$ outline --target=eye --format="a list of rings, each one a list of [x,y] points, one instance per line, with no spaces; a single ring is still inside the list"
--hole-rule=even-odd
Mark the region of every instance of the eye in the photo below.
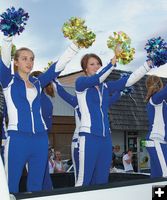
[[[33,63],[34,59],[35,58],[30,58],[30,62],[31,60]]]

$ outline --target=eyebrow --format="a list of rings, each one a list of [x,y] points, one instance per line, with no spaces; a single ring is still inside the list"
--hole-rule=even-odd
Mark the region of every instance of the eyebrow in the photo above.
[[[27,58],[29,56],[19,56],[22,58]],[[34,59],[33,55],[31,58],[30,56],[30,59]]]

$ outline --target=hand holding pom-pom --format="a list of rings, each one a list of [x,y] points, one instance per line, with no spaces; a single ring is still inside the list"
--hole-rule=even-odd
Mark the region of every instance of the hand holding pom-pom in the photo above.
[[[69,22],[64,23],[62,30],[63,30],[64,37],[68,37],[70,40],[74,40],[72,41],[78,44],[77,45],[81,48],[87,48],[92,45],[95,40],[95,35],[92,31],[88,30],[87,26],[85,25],[85,21],[82,19],[76,17],[72,17],[69,21]]]
[[[11,9],[9,7],[5,12],[0,15],[0,29],[4,34],[6,36],[13,36],[17,34],[19,35],[19,34],[23,32],[24,28],[29,17],[28,13],[27,13],[21,8],[20,7],[17,11],[13,6]]]
[[[131,40],[127,34],[121,31],[117,32],[114,32],[114,38],[113,36],[109,36],[109,38],[107,42],[107,46],[114,51],[119,63],[124,65],[127,64],[133,60],[135,52],[135,49],[130,47],[131,41]]]

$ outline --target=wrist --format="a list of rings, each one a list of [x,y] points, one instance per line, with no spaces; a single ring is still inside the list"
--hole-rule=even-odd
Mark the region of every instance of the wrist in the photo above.
[[[3,40],[6,42],[11,42],[13,38],[13,36],[4,36]]]
[[[150,62],[149,64],[147,60],[146,63],[145,61],[143,65],[147,72],[151,70],[150,69],[154,68],[153,67]]]
[[[70,48],[77,53],[79,50],[80,49],[78,45],[76,44],[78,43],[71,43]]]

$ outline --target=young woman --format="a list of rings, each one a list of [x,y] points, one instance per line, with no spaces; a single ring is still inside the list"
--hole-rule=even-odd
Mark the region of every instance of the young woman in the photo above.
[[[79,107],[81,114],[81,123],[79,135],[79,173],[77,181],[76,186],[96,184],[103,184],[108,182],[109,170],[111,165],[112,153],[112,144],[110,134],[108,115],[109,94],[118,91],[122,90],[126,87],[130,86],[136,82],[146,74],[151,68],[146,63],[138,69],[128,77],[124,77],[116,81],[112,81],[104,82],[105,80],[115,67],[116,61],[116,57],[114,56],[110,63],[106,67],[102,67],[102,61],[97,55],[93,54],[86,54],[81,61],[81,66],[85,72],[86,76],[80,77],[76,80],[76,91],[78,102]]]
[[[48,154],[48,138],[46,132],[47,128],[41,113],[41,91],[51,80],[56,78],[66,65],[77,52],[78,48],[76,45],[72,44],[59,59],[57,63],[55,63],[43,74],[37,78],[29,76],[34,64],[34,53],[29,48],[22,48],[16,51],[14,58],[14,66],[18,69],[17,73],[12,74],[11,65],[11,53],[12,37],[5,37],[2,46],[0,64],[0,80],[3,90],[7,107],[7,112],[9,120],[8,127],[8,134],[7,143],[5,147],[5,167],[8,179],[10,193],[17,193],[20,179],[24,165],[28,163],[29,168],[28,172],[27,189],[29,191],[38,191],[42,189],[42,185]]]
[[[72,95],[66,91],[62,85],[56,80],[53,84],[55,88],[56,91],[60,97],[74,108],[75,120],[76,126],[72,140],[71,151],[72,159],[74,170],[75,179],[75,183],[77,183],[78,176],[79,170],[79,132],[80,126],[81,114],[78,105],[77,97],[73,95]],[[114,95],[109,96],[109,103],[108,105],[111,109],[111,106],[117,102],[120,98],[121,97],[121,93],[117,91],[113,94]]]
[[[167,177],[167,123],[167,102],[166,104],[167,96],[167,87],[166,85],[163,89],[163,84],[161,78],[153,75],[148,77],[146,81],[147,94],[146,98],[147,104],[147,108],[149,123],[149,131],[146,137],[146,146],[150,156],[151,168],[151,177]]]

